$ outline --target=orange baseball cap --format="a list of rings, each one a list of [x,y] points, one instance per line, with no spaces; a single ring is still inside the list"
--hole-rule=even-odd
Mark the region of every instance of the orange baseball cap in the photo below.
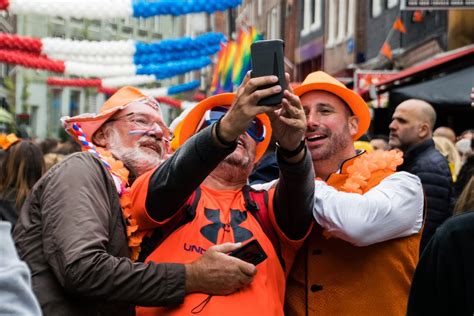
[[[352,90],[347,88],[344,84],[328,74],[322,71],[317,71],[309,74],[302,83],[302,84],[294,89],[294,93],[299,96],[311,91],[325,91],[334,94],[343,100],[351,110],[353,114],[359,118],[359,124],[357,133],[353,136],[353,140],[359,139],[369,128],[371,120],[369,109],[365,102],[357,93]]]
[[[206,98],[193,107],[176,128],[174,134],[174,138],[171,145],[176,148],[185,143],[191,136],[195,134],[196,130],[207,110],[209,110],[217,106],[223,106],[230,107],[235,99],[235,93],[222,93]],[[266,114],[260,114],[256,117],[265,125],[266,133],[264,140],[257,143],[255,161],[256,162],[263,156],[269,144],[271,137],[271,126],[269,118]]]

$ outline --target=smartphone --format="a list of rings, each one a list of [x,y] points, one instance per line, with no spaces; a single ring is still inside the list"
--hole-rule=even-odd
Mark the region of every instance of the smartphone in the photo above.
[[[258,105],[277,105],[281,103],[286,85],[284,65],[284,41],[279,39],[277,40],[263,40],[254,42],[251,46],[251,63],[252,69],[251,74],[252,78],[257,77],[273,75],[277,76],[279,79],[277,83],[269,85],[262,86],[258,89],[265,89],[279,84],[282,88],[280,92],[262,99],[258,103]]]
[[[264,261],[268,257],[259,243],[256,239],[255,239],[245,244],[240,248],[230,253],[229,255],[236,257],[246,262],[256,265]]]

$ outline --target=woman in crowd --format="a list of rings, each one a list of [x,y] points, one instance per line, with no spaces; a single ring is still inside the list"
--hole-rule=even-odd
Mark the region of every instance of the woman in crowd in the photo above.
[[[43,174],[45,169],[43,155],[39,146],[30,141],[20,140],[10,146],[6,151],[5,158],[1,166],[0,191],[0,219],[10,222],[14,226],[18,217],[18,213],[32,187]]]

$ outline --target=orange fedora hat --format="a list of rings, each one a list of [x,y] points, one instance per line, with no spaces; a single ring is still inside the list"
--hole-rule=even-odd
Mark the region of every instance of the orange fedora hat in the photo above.
[[[334,94],[343,100],[350,108],[354,115],[359,118],[359,125],[357,133],[353,137],[354,141],[362,136],[369,128],[371,119],[369,109],[364,100],[356,93],[352,90],[347,88],[344,84],[328,74],[322,71],[317,71],[309,74],[305,79],[301,85],[294,89],[294,93],[299,96],[311,91],[325,91]]]
[[[205,99],[192,108],[179,124],[179,128],[175,128],[174,141],[178,147],[185,143],[190,137],[196,133],[196,130],[207,110],[211,109],[217,106],[231,106],[235,98],[235,93],[221,93],[223,94],[218,94]],[[269,144],[271,137],[271,126],[269,118],[266,114],[260,114],[256,116],[264,124],[266,131],[265,139],[257,144],[255,162],[257,162],[264,154]]]
[[[148,97],[134,87],[127,86],[120,89],[109,98],[103,105],[97,114],[93,114],[87,113],[72,117],[68,117],[68,116],[61,118],[63,125],[67,132],[75,138],[77,142],[82,143],[77,138],[72,129],[72,124],[77,123],[90,141],[91,141],[95,132],[118,111],[122,110],[132,102],[141,99]]]

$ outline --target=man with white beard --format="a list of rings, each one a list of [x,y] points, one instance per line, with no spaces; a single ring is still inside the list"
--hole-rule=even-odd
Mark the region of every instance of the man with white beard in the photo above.
[[[130,213],[130,187],[136,178],[159,165],[169,150],[169,131],[162,118],[158,103],[130,86],[121,89],[106,101],[97,115],[86,114],[62,119],[65,128],[81,145],[84,152],[72,155],[53,167],[37,184],[24,204],[14,231],[14,236],[20,257],[27,262],[32,272],[33,289],[45,315],[134,315],[133,305],[156,306],[178,305],[182,302],[186,293],[196,287],[197,281],[204,292],[209,288],[213,294],[224,295],[234,292],[252,281],[254,270],[253,266],[236,258],[229,257],[226,261],[217,260],[224,254],[237,248],[236,244],[219,245],[211,248],[199,259],[187,264],[165,263],[161,264],[136,262],[143,234],[138,232],[136,221]],[[217,284],[213,281],[216,277],[224,282]]]

